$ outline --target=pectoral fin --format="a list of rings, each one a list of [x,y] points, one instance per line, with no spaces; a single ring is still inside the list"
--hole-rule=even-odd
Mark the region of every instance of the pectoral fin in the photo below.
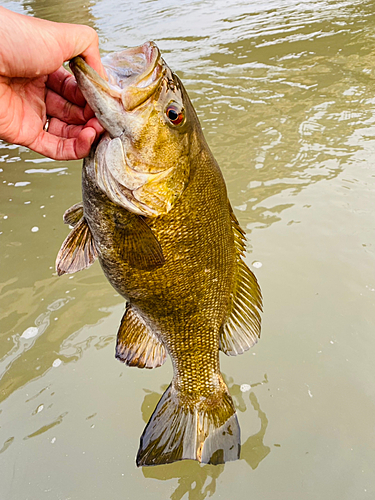
[[[245,234],[240,227],[236,218],[230,206],[231,212],[236,251],[236,273],[226,320],[221,329],[220,338],[220,348],[225,354],[234,356],[242,353],[250,348],[257,342],[260,335],[260,328],[261,322],[260,313],[262,310],[262,297],[260,288],[254,275],[242,260],[245,248]]]
[[[149,327],[144,320],[132,306],[128,305],[121,322],[117,337],[116,353],[115,357],[129,366],[136,366],[140,368],[154,368],[162,365],[166,359],[166,351],[163,345]]]
[[[136,215],[130,215],[125,222],[117,220],[115,223],[117,236],[118,240],[117,245],[119,249],[120,257],[129,263],[133,267],[139,269],[148,271],[160,267],[166,262],[159,242],[151,229],[141,217]]]
[[[56,260],[56,269],[59,276],[66,273],[71,274],[89,267],[97,258],[97,253],[91,232],[84,217],[82,217],[72,230],[64,241],[61,247]]]
[[[80,202],[71,207],[65,211],[63,218],[65,224],[68,224],[74,226],[78,223],[83,216],[83,204],[84,203]]]

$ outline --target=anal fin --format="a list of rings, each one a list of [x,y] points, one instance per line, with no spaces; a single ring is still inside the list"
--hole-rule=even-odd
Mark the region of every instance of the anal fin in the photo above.
[[[236,251],[236,273],[226,320],[222,326],[220,334],[220,348],[225,354],[234,356],[242,353],[250,348],[257,342],[260,335],[261,319],[260,314],[262,310],[262,298],[261,291],[255,276],[247,266],[243,260],[245,245],[245,234],[241,228],[230,206]]]
[[[59,276],[66,273],[71,274],[89,267],[97,259],[97,253],[91,232],[84,217],[79,220],[64,241],[58,253],[56,260],[56,269]]]
[[[129,366],[136,366],[140,368],[154,368],[162,365],[165,361],[167,356],[166,351],[163,345],[136,310],[130,305],[128,305],[122,319],[120,327],[117,335],[116,358],[123,362]]]

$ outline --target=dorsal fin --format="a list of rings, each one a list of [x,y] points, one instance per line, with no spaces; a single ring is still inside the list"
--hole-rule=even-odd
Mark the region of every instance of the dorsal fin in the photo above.
[[[91,232],[84,217],[81,217],[62,244],[56,259],[56,269],[59,276],[66,273],[71,274],[89,267],[97,258],[97,253]]]
[[[122,319],[120,327],[117,335],[116,358],[123,362],[129,366],[136,366],[140,368],[154,368],[162,365],[166,359],[166,351],[163,345],[133,306],[128,305]]]
[[[227,318],[221,329],[220,336],[220,349],[227,355],[236,355],[241,354],[252,346],[257,342],[260,335],[260,326],[261,322],[260,313],[262,310],[262,297],[260,288],[254,275],[243,261],[245,246],[245,233],[241,228],[235,215],[230,206],[232,225],[236,251],[236,270],[233,288],[231,295]]]
[[[84,203],[80,202],[71,207],[65,211],[63,218],[64,223],[67,224],[74,226],[78,223],[83,216],[83,204]]]

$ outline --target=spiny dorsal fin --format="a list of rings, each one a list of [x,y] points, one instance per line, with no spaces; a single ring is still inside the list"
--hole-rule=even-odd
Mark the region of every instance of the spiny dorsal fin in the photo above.
[[[260,326],[261,322],[260,313],[262,310],[262,297],[260,288],[254,275],[243,261],[243,257],[245,249],[245,234],[239,225],[236,217],[230,207],[236,252],[236,273],[228,311],[227,318],[221,329],[220,338],[220,349],[227,355],[236,355],[241,354],[252,346],[257,342],[260,335]]]
[[[84,203],[80,202],[71,207],[65,211],[63,218],[64,223],[67,224],[74,226],[78,223],[83,216],[83,204]]]
[[[117,335],[116,358],[123,362],[129,366],[136,366],[140,368],[154,368],[162,365],[166,359],[166,351],[163,345],[135,309],[130,305],[128,305],[122,319],[120,327]]]
[[[115,222],[117,231],[116,236],[118,239],[116,245],[119,250],[120,257],[131,265],[132,267],[148,271],[160,267],[166,262],[159,242],[149,226],[140,216],[128,214],[126,220],[116,219]]]
[[[64,241],[57,256],[56,263],[56,269],[59,276],[66,273],[71,274],[89,267],[97,258],[97,253],[91,232],[83,216],[75,226]]]

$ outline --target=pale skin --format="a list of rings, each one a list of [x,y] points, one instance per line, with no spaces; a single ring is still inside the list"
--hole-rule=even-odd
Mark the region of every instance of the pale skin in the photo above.
[[[14,13],[0,6],[0,139],[8,142],[25,146],[41,154],[57,160],[75,160],[87,156],[93,143],[99,136],[103,130],[81,93],[73,76],[62,66],[64,62],[79,55],[104,78],[105,72],[100,60],[97,33],[88,26],[52,22]],[[49,116],[48,131],[44,130]]]

